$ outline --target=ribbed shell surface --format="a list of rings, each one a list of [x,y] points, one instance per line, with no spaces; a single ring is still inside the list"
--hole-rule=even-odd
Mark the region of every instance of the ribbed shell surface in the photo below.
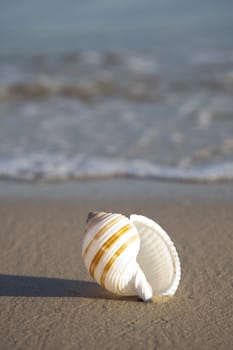
[[[140,241],[138,233],[136,229],[129,219],[123,215],[119,214],[105,213],[99,213],[88,221],[85,234],[82,251],[82,254],[85,265],[91,276],[101,285],[113,293],[129,295],[133,292],[127,292],[128,285],[133,273],[135,273],[135,264],[140,245]]]

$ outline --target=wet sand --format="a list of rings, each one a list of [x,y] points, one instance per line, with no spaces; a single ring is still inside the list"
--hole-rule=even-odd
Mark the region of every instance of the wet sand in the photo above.
[[[232,328],[233,324],[232,263],[233,239],[233,210],[232,185],[217,186],[183,185],[160,183],[141,184],[141,188],[154,188],[149,197],[140,193],[132,195],[117,192],[118,196],[103,196],[92,183],[82,185],[89,187],[89,194],[78,192],[72,196],[46,195],[46,185],[42,185],[33,196],[31,191],[23,196],[11,194],[7,199],[7,184],[4,191],[0,191],[0,267],[0,349],[7,349],[225,349],[231,349],[233,342]],[[170,235],[175,243],[181,259],[182,273],[181,283],[176,295],[171,298],[156,298],[150,303],[144,303],[135,297],[127,298],[116,297],[99,287],[88,275],[81,261],[81,245],[86,216],[90,210],[105,210],[127,214],[136,213],[145,215],[157,221]],[[128,191],[136,184],[131,181],[127,187]]]

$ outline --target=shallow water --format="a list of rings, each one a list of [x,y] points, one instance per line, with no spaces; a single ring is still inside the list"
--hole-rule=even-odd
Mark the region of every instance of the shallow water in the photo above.
[[[30,180],[61,180],[91,177],[122,176],[199,181],[233,180],[233,14],[231,1],[223,1],[220,5],[217,1],[191,2],[177,1],[176,6],[169,1],[147,1],[143,3],[127,1],[116,3],[104,1],[98,5],[88,1],[71,2],[68,7],[64,1],[35,3],[23,0],[20,7],[0,1],[0,44],[0,177]]]

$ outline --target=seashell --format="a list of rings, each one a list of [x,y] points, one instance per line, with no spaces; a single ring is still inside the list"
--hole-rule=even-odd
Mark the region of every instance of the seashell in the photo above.
[[[181,274],[180,261],[175,246],[166,232],[156,223],[152,220],[144,216],[133,214],[128,218],[122,214],[99,212],[89,213],[87,220],[87,224],[82,249],[82,255],[84,263],[91,276],[103,287],[115,294],[130,296],[137,295],[145,301],[151,300],[153,295],[174,295],[179,285]]]

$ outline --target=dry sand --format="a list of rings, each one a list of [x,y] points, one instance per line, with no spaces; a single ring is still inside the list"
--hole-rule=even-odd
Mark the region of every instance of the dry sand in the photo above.
[[[185,196],[185,191],[169,200],[168,196],[146,199],[134,198],[110,199],[96,198],[49,199],[5,199],[0,200],[0,342],[0,349],[164,349],[231,349],[233,342],[233,296],[232,263],[233,241],[232,237],[233,225],[233,200],[218,195],[219,191],[213,191],[209,197],[210,187],[206,186],[200,192],[202,196],[195,195],[195,185],[191,191],[194,197]],[[146,215],[160,223],[172,237],[180,255],[182,267],[182,279],[176,295],[172,298],[155,298],[154,302],[144,303],[135,298],[123,298],[115,297],[98,286],[89,277],[81,261],[81,245],[84,225],[87,212],[94,209],[119,212],[129,214],[134,212]],[[232,191],[231,185],[226,192]]]

